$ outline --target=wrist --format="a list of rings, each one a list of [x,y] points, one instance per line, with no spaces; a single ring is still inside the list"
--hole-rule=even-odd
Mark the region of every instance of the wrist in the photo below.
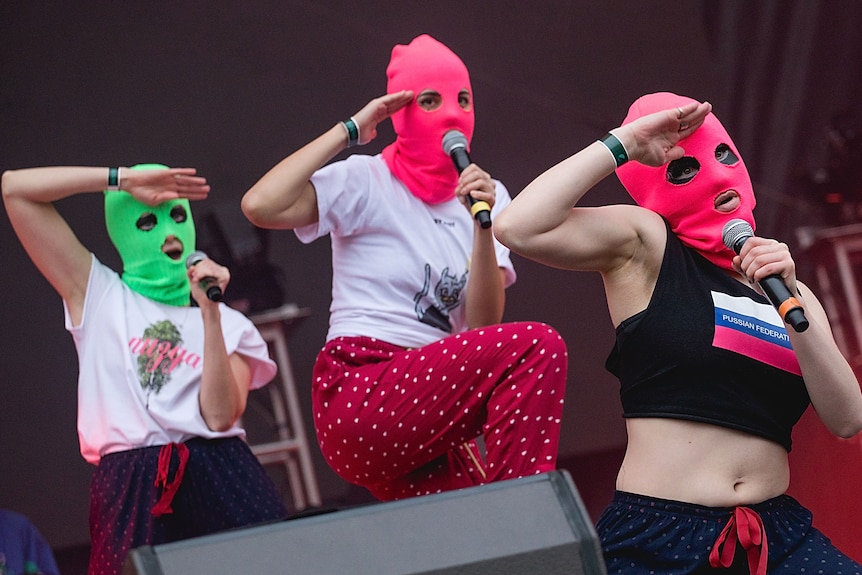
[[[352,116],[347,120],[339,122],[346,132],[347,136],[347,147],[350,148],[359,145],[361,136],[359,125],[353,116]]]
[[[117,191],[121,189],[120,183],[121,181],[121,167],[109,167],[108,170],[107,181],[107,185],[105,189],[109,191]]]
[[[630,158],[627,150],[621,139],[612,130],[598,140],[608,151],[611,155],[615,163],[615,167],[618,168],[628,162]]]

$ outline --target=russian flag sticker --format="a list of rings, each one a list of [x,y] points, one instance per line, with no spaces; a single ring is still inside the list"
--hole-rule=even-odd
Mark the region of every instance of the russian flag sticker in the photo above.
[[[715,329],[713,346],[731,351],[794,374],[801,376],[801,371],[782,320],[775,308],[769,304],[762,304],[745,297],[736,297],[713,291],[712,295],[715,315]]]

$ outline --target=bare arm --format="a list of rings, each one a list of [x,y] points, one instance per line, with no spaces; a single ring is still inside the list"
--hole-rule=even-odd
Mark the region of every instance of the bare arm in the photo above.
[[[827,317],[818,299],[808,290],[803,290],[803,303],[810,326],[804,333],[797,333],[792,330],[788,330],[793,347],[800,364],[805,382],[813,405],[819,417],[834,434],[840,437],[848,438],[862,430],[862,392],[857,378],[835,343]]]
[[[239,354],[228,355],[225,348],[224,337],[221,326],[221,315],[218,306],[214,305],[211,309],[201,310],[204,326],[204,360],[199,400],[201,415],[209,428],[216,431],[223,431],[229,429],[245,411],[251,378],[251,372],[247,361]]]
[[[73,321],[79,322],[91,263],[90,252],[81,243],[54,207],[53,202],[82,193],[102,192],[107,186],[108,167],[40,167],[4,172],[2,179],[3,200],[10,220],[22,244],[35,265],[68,305]],[[197,199],[205,197],[209,190],[204,178],[194,176],[196,170],[189,168],[177,168],[166,170],[138,170],[120,169],[120,186],[140,200],[152,205],[178,197]]]
[[[549,266],[570,270],[599,271],[602,275],[610,314],[614,325],[646,307],[657,277],[666,239],[666,231],[662,219],[652,211],[631,205],[615,205],[596,207],[578,207],[578,203],[589,190],[616,169],[614,157],[602,143],[595,142],[546,171],[529,184],[496,219],[493,230],[497,238],[514,252]],[[711,109],[708,103],[684,106],[682,115],[676,108],[643,117],[629,124],[612,130],[628,151],[629,160],[657,167],[682,156],[684,151],[676,144],[699,127]],[[683,121],[688,127],[682,130]]]
[[[469,278],[465,298],[467,324],[471,329],[501,322],[505,306],[505,271],[498,266],[493,233],[491,228],[483,228],[471,217],[474,223],[474,229]],[[493,208],[496,197],[496,187],[489,174],[475,164],[471,164],[459,175],[459,182],[455,190],[456,196],[469,212],[470,208],[466,196],[471,195],[475,200],[487,202],[489,207]]]
[[[795,266],[786,244],[760,237],[753,237],[745,242],[734,262],[737,270],[752,281],[757,282],[770,275],[779,275],[793,293],[798,293],[811,326],[803,332],[798,333],[791,329],[787,330],[813,405],[819,417],[831,432],[840,437],[849,437],[862,430],[862,390],[852,369],[835,342],[827,316],[815,294],[795,278]]]
[[[606,206],[598,208],[577,207],[578,203],[589,190],[614,171],[616,162],[602,143],[595,142],[546,171],[529,184],[497,218],[494,227],[497,238],[515,252],[550,266],[566,269],[608,272],[623,266],[634,257],[643,246],[656,232],[655,219],[643,215],[645,211],[625,206]],[[674,109],[646,116],[612,131],[625,146],[630,160],[658,167],[682,156],[684,151],[675,144],[699,127],[711,109],[708,103],[693,103],[683,108],[684,116]],[[684,120],[688,128],[679,129]]]
[[[347,147],[347,134],[341,124],[336,124],[322,135],[281,161],[248,190],[242,200],[241,207],[247,218],[254,224],[262,228],[283,229],[293,229],[317,222],[319,217],[317,210],[316,193],[309,180],[314,173]],[[412,101],[413,93],[408,90],[375,98],[354,116],[359,128],[360,138],[359,144],[366,144],[376,137],[377,125],[396,111]]]
[[[208,299],[205,292],[203,280],[207,279],[206,288],[215,283],[224,293],[230,280],[229,270],[210,259],[204,259],[187,270],[193,298],[200,306],[204,329],[203,364],[199,402],[201,415],[209,428],[216,431],[223,431],[229,429],[245,411],[251,380],[251,372],[247,360],[237,353],[228,355],[221,323],[221,311],[220,304]]]

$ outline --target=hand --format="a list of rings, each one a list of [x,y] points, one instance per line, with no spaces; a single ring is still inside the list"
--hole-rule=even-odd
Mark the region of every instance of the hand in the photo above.
[[[665,110],[644,116],[611,132],[623,142],[630,159],[649,166],[658,167],[683,157],[684,149],[677,145],[679,141],[690,135],[701,126],[706,117],[713,110],[709,102],[700,103],[692,102],[681,107]]]
[[[187,269],[187,274],[190,283],[192,296],[201,308],[208,306],[216,306],[217,302],[210,301],[206,294],[206,289],[213,285],[217,285],[221,290],[223,294],[230,280],[230,273],[228,268],[220,265],[209,258],[205,258]]]
[[[458,200],[470,210],[470,206],[467,200],[467,194],[471,195],[474,200],[487,202],[490,208],[494,207],[496,187],[489,174],[484,171],[475,164],[471,164],[460,173],[458,185],[456,186],[455,193]]]
[[[206,198],[210,190],[204,177],[196,176],[196,168],[171,168],[167,169],[137,170],[122,169],[120,187],[141,202],[150,206],[154,206],[169,200],[184,198],[191,200],[200,200]]]
[[[734,257],[733,266],[740,273],[753,285],[770,275],[779,275],[793,295],[798,295],[798,290],[796,285],[795,264],[792,258],[787,245],[776,240],[753,236],[745,241],[738,255]]]
[[[414,93],[408,90],[404,90],[396,93],[389,94],[373,99],[357,113],[353,117],[359,128],[360,145],[370,143],[377,135],[377,126],[383,121],[390,117],[394,113],[412,102]]]

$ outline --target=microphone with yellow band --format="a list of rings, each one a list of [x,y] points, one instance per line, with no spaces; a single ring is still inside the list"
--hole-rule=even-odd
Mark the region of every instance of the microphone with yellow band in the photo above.
[[[443,136],[442,143],[444,152],[451,157],[456,168],[459,174],[470,165],[471,161],[467,149],[467,140],[465,135],[457,130],[450,130]],[[491,227],[490,206],[487,202],[475,199],[468,193],[467,198],[470,205],[471,213],[483,229]]]

